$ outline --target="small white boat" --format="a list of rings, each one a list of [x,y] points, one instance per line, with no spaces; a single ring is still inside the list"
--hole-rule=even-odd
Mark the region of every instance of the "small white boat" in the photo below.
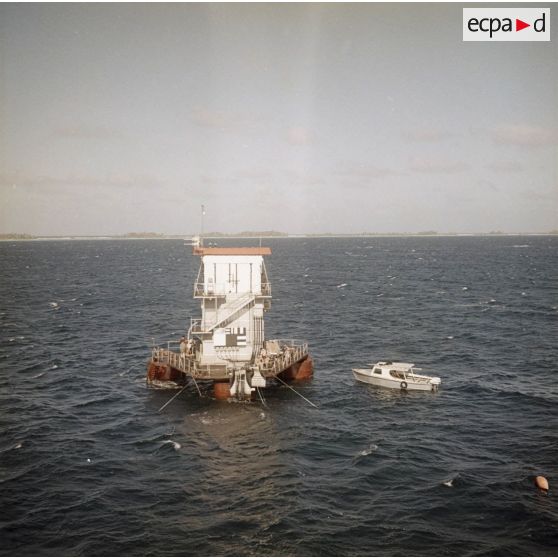
[[[382,361],[375,364],[368,364],[372,368],[362,369],[353,369],[353,373],[356,380],[366,383],[383,387],[405,390],[437,391],[441,383],[440,377],[432,377],[414,373],[420,368],[414,368],[414,364],[399,362]]]

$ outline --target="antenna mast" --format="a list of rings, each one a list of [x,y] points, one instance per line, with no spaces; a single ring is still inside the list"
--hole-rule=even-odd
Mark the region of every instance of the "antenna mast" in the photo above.
[[[200,246],[203,246],[203,242],[204,224],[205,208],[203,204],[201,206],[201,217],[200,215],[201,221],[200,240]]]

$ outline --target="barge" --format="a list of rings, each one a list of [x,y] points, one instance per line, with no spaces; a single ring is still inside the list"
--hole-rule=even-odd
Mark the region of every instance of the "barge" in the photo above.
[[[212,384],[215,399],[250,399],[255,391],[275,385],[275,380],[282,382],[306,380],[313,376],[313,364],[306,342],[289,339],[265,339],[264,315],[271,307],[271,286],[263,257],[271,255],[270,247],[204,247],[199,236],[192,240],[193,254],[202,258],[193,295],[201,304],[201,317],[192,319],[185,335],[180,341],[169,341],[163,346],[153,346],[147,369],[147,384],[163,385],[171,383],[183,383],[191,379],[200,392],[199,383]]]

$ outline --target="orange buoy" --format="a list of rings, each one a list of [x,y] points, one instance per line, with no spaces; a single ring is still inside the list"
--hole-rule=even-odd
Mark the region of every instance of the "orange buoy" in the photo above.
[[[535,484],[539,489],[543,490],[548,491],[549,487],[549,486],[548,482],[546,478],[542,476],[537,476],[535,479]]]

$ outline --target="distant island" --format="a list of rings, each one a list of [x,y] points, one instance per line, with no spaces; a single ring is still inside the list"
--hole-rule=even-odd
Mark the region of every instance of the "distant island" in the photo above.
[[[318,238],[330,237],[334,238],[385,237],[464,236],[517,236],[558,235],[557,229],[546,232],[521,232],[513,233],[497,231],[469,233],[449,232],[439,232],[432,230],[427,230],[413,233],[409,232],[393,232],[381,233],[373,232],[351,233],[307,233],[293,234],[276,231],[244,231],[236,233],[208,232],[203,234],[203,238],[209,239],[230,238]],[[80,240],[111,239],[115,240],[124,239],[189,239],[196,235],[188,234],[175,235],[153,232],[130,232],[122,235],[33,235],[25,233],[0,233],[0,241],[41,240]]]
[[[36,237],[32,235],[27,234],[13,233],[9,233],[7,234],[0,234],[0,240],[26,240],[35,239]]]
[[[149,232],[130,232],[120,236],[120,238],[161,238],[165,237],[165,235],[161,233]]]
[[[291,236],[287,233],[281,232],[270,230],[272,231],[245,231],[238,233],[207,232],[203,234],[204,238],[235,237],[233,238],[244,237],[250,238],[267,237],[286,237]]]

